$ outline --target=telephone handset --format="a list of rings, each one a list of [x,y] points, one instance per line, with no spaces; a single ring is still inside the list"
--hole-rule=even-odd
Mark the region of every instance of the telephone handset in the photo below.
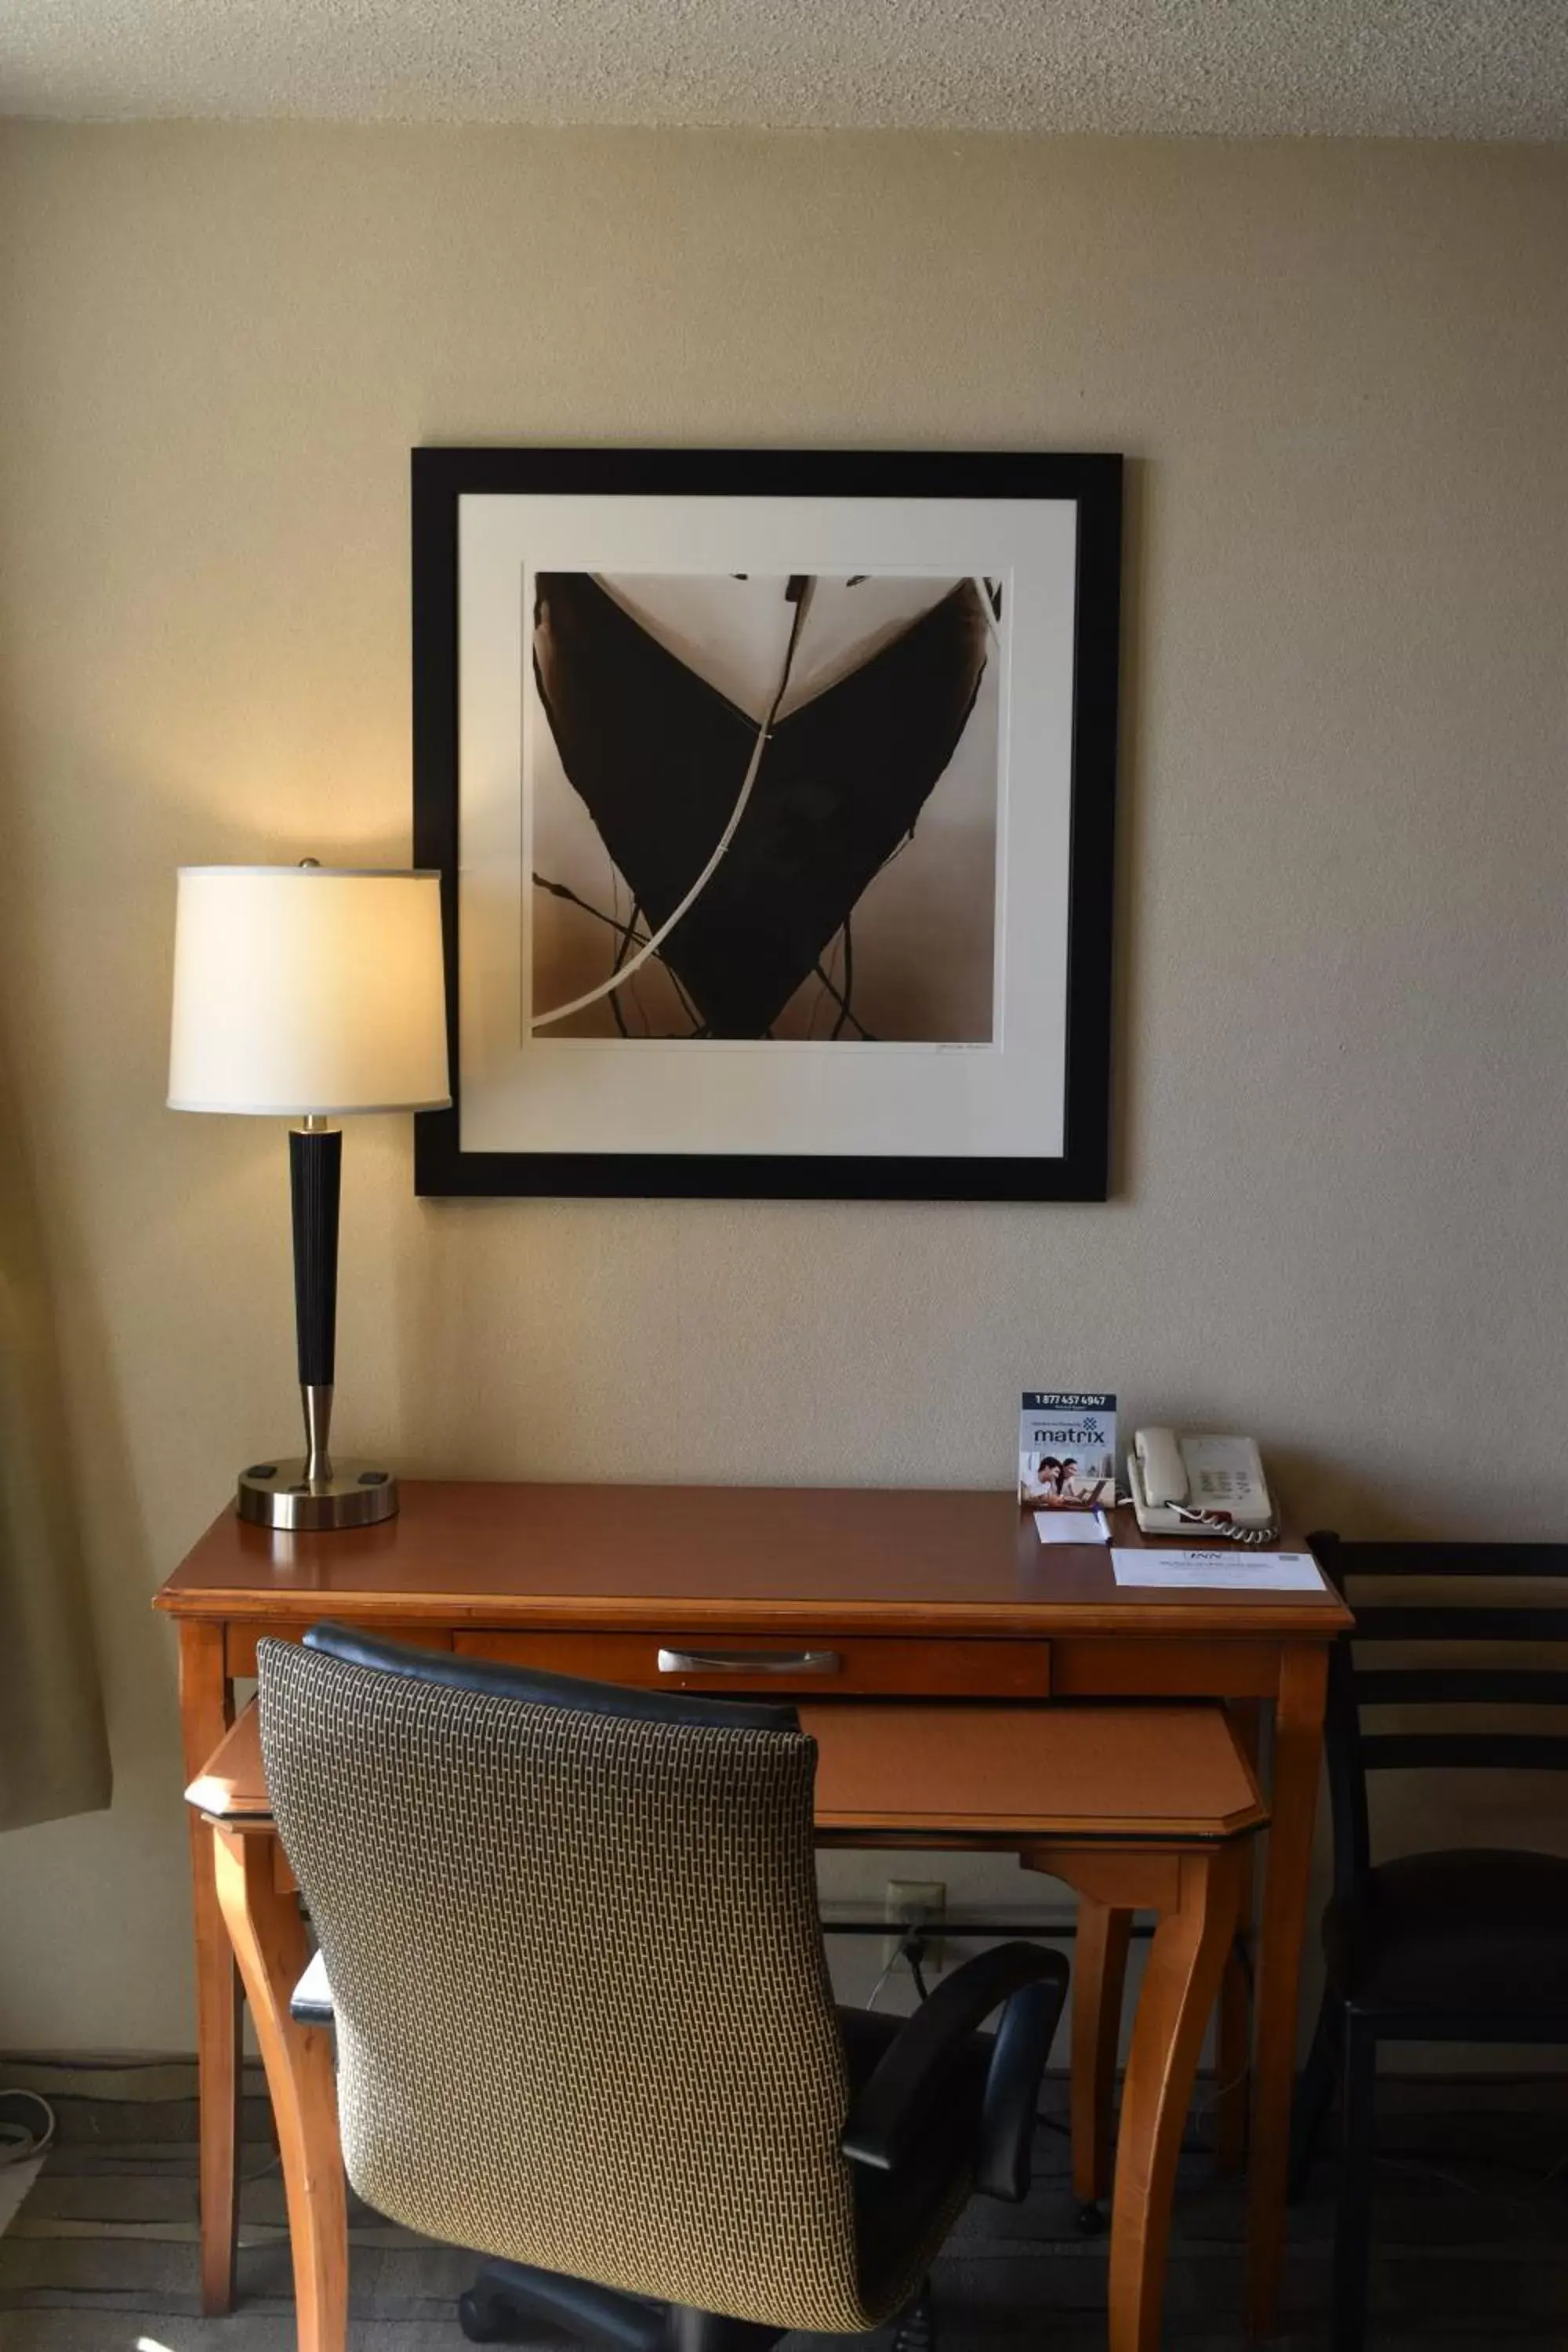
[[[1211,1533],[1227,1540],[1254,1545],[1272,1540],[1278,1532],[1274,1508],[1256,1444],[1247,1437],[1194,1435],[1161,1427],[1137,1431],[1127,1467],[1132,1501],[1140,1528],[1146,1533]]]

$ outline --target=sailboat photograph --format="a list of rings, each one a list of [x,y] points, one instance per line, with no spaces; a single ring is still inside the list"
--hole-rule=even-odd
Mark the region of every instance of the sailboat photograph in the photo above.
[[[1006,611],[1001,580],[881,575],[637,576],[541,572],[534,582],[526,801],[531,812],[531,1029],[534,1037],[778,1041],[795,1044],[988,1043],[993,1035],[997,824],[997,717]]]
[[[420,448],[412,456],[416,853],[442,880],[454,1103],[416,1129],[416,1181],[423,1194],[750,1198],[1103,1198],[1107,1175],[1122,461],[1101,453],[522,448]]]

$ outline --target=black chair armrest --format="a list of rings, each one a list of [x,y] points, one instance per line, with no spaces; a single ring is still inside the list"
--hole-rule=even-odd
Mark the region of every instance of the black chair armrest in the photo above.
[[[1017,2085],[1036,2048],[1040,2051],[1028,2099],[1030,2126],[1039,2072],[1065,1998],[1069,1969],[1062,1955],[1037,1945],[1015,1940],[978,1955],[946,1979],[909,2019],[857,2096],[841,2136],[840,2150],[850,2160],[885,2172],[897,2168],[952,2074],[971,2053],[973,2035],[997,2007],[1033,1988],[1040,1997],[1025,2003],[1016,2021],[1009,2015],[996,2039],[986,2084],[983,2142],[994,2139],[992,2125],[1014,2124]]]
[[[1005,2201],[1021,2202],[1029,2192],[1041,2081],[1065,2001],[1068,1971],[1064,1958],[1059,1975],[1022,1988],[1008,1999],[997,2028],[984,2096],[974,2185],[979,2192]]]

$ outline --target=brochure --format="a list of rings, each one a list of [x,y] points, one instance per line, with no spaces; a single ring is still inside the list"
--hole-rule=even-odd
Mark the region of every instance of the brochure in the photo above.
[[[1019,1500],[1031,1508],[1083,1510],[1111,1505],[1115,1500],[1116,1396],[1106,1393],[1027,1391],[1023,1393],[1019,1437]]]

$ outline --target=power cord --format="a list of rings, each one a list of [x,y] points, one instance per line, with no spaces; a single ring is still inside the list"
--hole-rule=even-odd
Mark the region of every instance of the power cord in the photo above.
[[[1245,2073],[1235,2077],[1227,2084],[1213,2086],[1202,2097],[1194,2095],[1190,2112],[1200,2122],[1211,2116],[1222,2099],[1243,2084],[1247,2078]],[[1065,2138],[1071,2138],[1071,2125],[1041,2110],[1037,2112],[1037,2124]],[[1184,2140],[1182,2152],[1184,2156],[1208,2153],[1201,2142]]]
[[[1077,2223],[1079,2234],[1089,2239],[1103,2234],[1108,2225],[1105,2209],[1098,2200],[1080,2202],[1077,2210]],[[1201,2102],[1194,2097],[1193,2114],[1200,2122],[1214,2112],[1222,2099],[1247,2079],[1245,2074],[1237,2075],[1228,2083],[1214,2086]],[[1070,2125],[1041,2110],[1037,2110],[1036,2124],[1070,2141],[1072,2136]],[[1184,2157],[1211,2154],[1212,2150],[1204,2139],[1184,2137],[1180,2153]]]
[[[896,1948],[879,1975],[865,2005],[868,2010],[874,2009],[882,1991],[900,1963],[906,1962],[920,1999],[923,2002],[929,1996],[929,1990],[921,1964],[926,1956],[930,1943],[922,1922],[907,1927]]]
[[[1472,2179],[1468,2180],[1440,2166],[1414,2158],[1379,2154],[1374,2158],[1379,2166],[1416,2177],[1437,2180],[1461,2193],[1502,2202],[1521,2210],[1540,2212],[1543,2204],[1556,2209],[1558,2200],[1532,2195]],[[1568,2156],[1560,2158],[1542,2174],[1497,2157],[1483,2156],[1465,2160],[1475,2165],[1510,2172],[1537,2190],[1554,2187],[1568,2166]]]

